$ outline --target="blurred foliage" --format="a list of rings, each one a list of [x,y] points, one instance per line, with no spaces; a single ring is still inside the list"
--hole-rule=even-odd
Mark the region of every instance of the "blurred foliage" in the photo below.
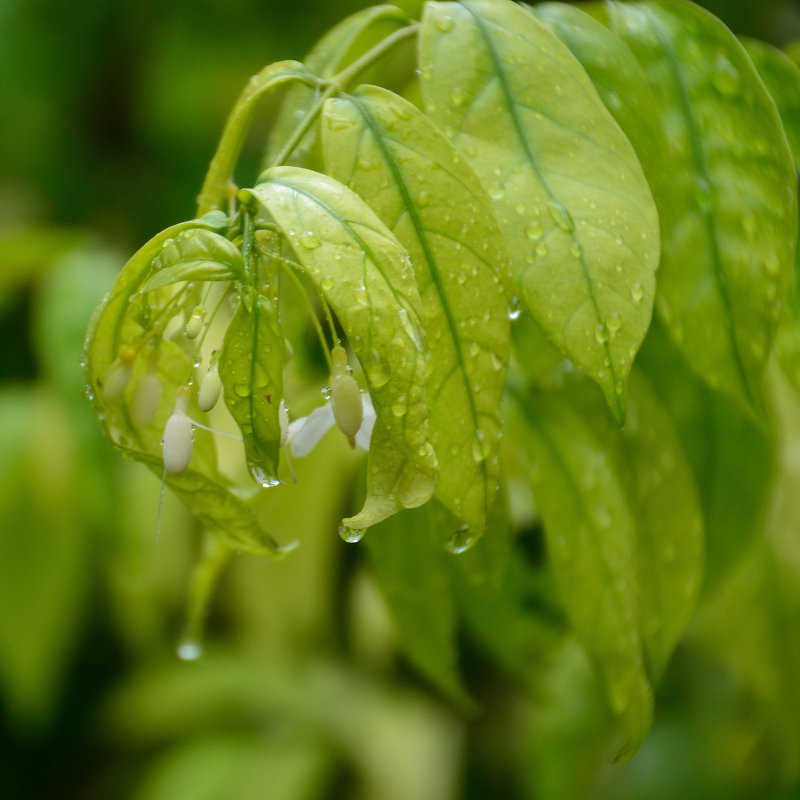
[[[85,402],[79,359],[87,318],[131,250],[171,220],[188,218],[225,115],[247,77],[271,61],[300,56],[325,30],[367,2],[312,0],[301,2],[178,0],[174,3],[36,0],[4,0],[0,7],[0,331],[4,344],[0,356],[0,785],[6,798],[128,798],[144,800],[355,798],[433,800],[452,798],[790,798],[800,796],[800,549],[784,521],[798,518],[800,407],[776,376],[782,480],[771,498],[761,486],[741,486],[741,508],[719,507],[713,487],[704,487],[705,510],[717,522],[706,601],[666,673],[657,698],[655,727],[638,756],[623,767],[608,765],[607,716],[600,685],[579,648],[569,640],[550,658],[561,620],[545,603],[542,545],[527,496],[511,487],[508,499],[516,519],[530,522],[518,542],[524,556],[507,578],[518,607],[508,607],[489,586],[482,608],[460,608],[461,669],[480,712],[463,702],[456,677],[426,674],[425,652],[400,654],[386,603],[376,588],[367,549],[344,545],[335,535],[342,487],[355,480],[357,463],[340,441],[325,440],[322,457],[297,466],[299,482],[266,509],[278,536],[303,541],[297,553],[279,564],[241,556],[227,570],[208,620],[208,655],[188,666],[175,658],[192,566],[202,543],[195,522],[167,495],[157,544],[158,480],[112,452]],[[800,10],[790,1],[711,0],[704,4],[739,33],[782,45],[800,36]],[[695,458],[767,461],[766,433],[730,409],[727,430],[714,432],[729,449],[694,448]],[[514,646],[488,657],[484,632],[499,621],[515,628]],[[743,542],[741,514],[766,516],[764,538]],[[255,172],[261,154],[261,129],[244,155]],[[651,378],[666,398],[702,388],[660,386],[656,368]],[[679,436],[691,440],[701,422],[687,418]],[[445,608],[435,624],[454,629],[455,611]],[[535,609],[542,625],[519,615],[518,608]],[[429,683],[449,684],[454,703]],[[468,558],[505,557],[475,549]],[[435,575],[419,577],[435,595]],[[504,664],[505,676],[489,665],[492,658]],[[421,2],[398,4],[415,14]]]

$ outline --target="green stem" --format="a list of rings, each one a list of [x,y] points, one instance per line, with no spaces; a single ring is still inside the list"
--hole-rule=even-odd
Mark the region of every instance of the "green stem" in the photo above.
[[[190,584],[187,608],[187,620],[183,635],[178,646],[178,656],[185,660],[194,660],[202,654],[203,643],[204,623],[211,595],[218,581],[219,575],[232,554],[232,550],[224,544],[211,532],[204,533],[203,552],[199,562],[195,565]]]
[[[323,350],[328,366],[330,372],[333,368],[333,364],[328,344],[318,317],[312,303],[307,289],[305,285],[291,267],[292,262],[279,256],[275,256],[276,260],[284,267],[284,272],[289,275],[304,296],[311,312],[311,317]],[[330,314],[325,303],[326,314]],[[336,338],[334,334],[332,341],[335,342]]]
[[[419,28],[418,23],[393,33],[336,75],[325,81],[326,87],[322,94],[317,98],[289,139],[274,159],[269,163],[268,168],[284,164],[312,126],[321,112],[324,105],[327,100],[338,93],[345,90],[358,76],[362,72],[386,54],[400,42],[417,33]]]

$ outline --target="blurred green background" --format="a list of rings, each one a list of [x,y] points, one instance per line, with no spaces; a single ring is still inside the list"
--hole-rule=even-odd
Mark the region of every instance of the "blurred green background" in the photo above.
[[[209,616],[209,652],[195,664],[180,663],[174,653],[183,622],[187,581],[201,538],[192,520],[167,496],[160,541],[154,540],[159,484],[144,468],[123,461],[102,438],[85,400],[79,360],[87,320],[130,252],[163,227],[193,216],[194,199],[228,110],[249,76],[271,61],[301,57],[316,38],[365,2],[235,0],[226,1],[0,0],[0,485],[0,796],[7,798],[130,798],[154,800],[354,798],[416,800],[455,798],[730,798],[799,797],[796,707],[784,707],[781,685],[800,681],[800,674],[748,665],[748,646],[724,660],[709,636],[704,647],[681,647],[659,694],[656,727],[642,752],[626,768],[602,765],[604,713],[581,655],[568,650],[541,678],[538,697],[501,675],[466,641],[463,668],[484,714],[467,716],[431,689],[397,653],[390,620],[359,549],[336,538],[340,490],[353,480],[356,467],[329,443],[326,452],[342,466],[333,477],[324,457],[300,466],[300,489],[289,489],[273,509],[277,532],[303,546],[282,564],[241,557],[226,572]],[[707,2],[735,31],[780,44],[800,34],[800,10],[793,2]],[[745,573],[733,589],[754,638],[773,636],[746,599],[761,596]],[[253,140],[245,157],[255,170],[261,145]],[[304,499],[302,486],[320,487],[311,503]],[[765,723],[763,705],[775,713]]]

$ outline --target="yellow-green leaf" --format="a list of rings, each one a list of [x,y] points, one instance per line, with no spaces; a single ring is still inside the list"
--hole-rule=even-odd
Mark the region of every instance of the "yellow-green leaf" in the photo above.
[[[370,445],[367,474],[367,497],[360,513],[343,521],[343,536],[358,539],[365,529],[401,509],[422,505],[433,494],[438,476],[437,458],[429,440],[425,387],[425,364],[421,346],[420,299],[407,253],[389,229],[355,193],[330,177],[295,167],[278,167],[265,171],[256,187],[240,193],[259,202],[278,226],[302,267],[337,315],[362,366],[377,417]]]
[[[499,478],[498,453],[502,425],[501,408],[509,350],[508,303],[501,284],[506,268],[503,242],[486,195],[473,171],[438,129],[416,107],[396,95],[378,87],[362,87],[351,96],[328,101],[323,122],[323,149],[327,171],[370,202],[372,208],[409,252],[420,293],[425,334],[426,384],[432,443],[440,459],[440,477],[435,496],[477,535],[483,530]]]
[[[772,345],[793,262],[797,221],[796,174],[775,106],[741,45],[720,21],[696,5],[686,2],[610,5],[612,28],[630,47],[646,71],[659,106],[666,139],[663,167],[669,178],[669,201],[662,204],[662,256],[656,305],[673,338],[697,372],[709,382],[751,408],[760,407],[761,376]]]
[[[428,3],[420,36],[420,67],[425,110],[468,158],[488,190],[507,245],[517,290],[547,336],[565,355],[598,382],[617,418],[624,419],[625,384],[634,356],[649,325],[658,252],[658,221],[652,197],[634,150],[604,106],[582,67],[566,47],[530,14],[508,0],[472,0],[462,3]]]

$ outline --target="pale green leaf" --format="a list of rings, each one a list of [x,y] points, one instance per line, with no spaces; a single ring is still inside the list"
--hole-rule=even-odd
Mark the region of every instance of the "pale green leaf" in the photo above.
[[[329,79],[392,32],[408,24],[407,15],[401,10],[389,5],[377,5],[360,10],[343,20],[323,36],[311,49],[303,61],[309,72],[321,78]],[[311,88],[297,84],[288,91],[271,132],[266,155],[265,164],[273,162],[302,119],[310,110],[319,95]],[[313,168],[321,167],[319,127],[314,125],[305,135],[286,162],[288,164]]]
[[[396,95],[376,87],[362,87],[351,96],[328,101],[323,122],[323,147],[327,172],[370,201],[370,205],[408,251],[419,288],[425,333],[426,383],[432,443],[440,459],[440,477],[435,496],[477,535],[483,530],[498,480],[498,451],[502,425],[500,406],[504,389],[509,349],[508,305],[501,283],[505,271],[504,248],[488,199],[473,172],[448,141],[417,108]]]
[[[652,722],[652,692],[647,674],[640,624],[642,586],[639,579],[636,520],[626,495],[626,487],[614,467],[614,460],[585,420],[557,394],[530,394],[517,397],[522,420],[510,430],[530,460],[530,476],[536,502],[544,522],[549,557],[560,599],[577,638],[603,676],[610,705],[624,728],[624,743],[618,756],[630,757],[639,748]]]
[[[279,482],[277,476],[281,435],[279,419],[279,408],[283,393],[282,369],[285,351],[285,345],[276,306],[264,296],[256,295],[247,302],[242,302],[228,326],[219,362],[219,373],[223,383],[225,403],[242,433],[248,466],[255,481],[265,487]]]
[[[438,513],[433,501],[421,508],[404,511],[382,522],[366,542],[371,562],[396,625],[401,646],[412,663],[441,689],[464,707],[475,706],[462,683],[458,666],[457,630],[458,624],[453,581],[446,562],[454,557],[444,549],[445,528],[440,521],[443,516],[445,524],[449,515]]]
[[[646,74],[626,44],[602,24],[585,13],[587,4],[576,6],[563,3],[545,3],[529,9],[563,41],[582,65],[595,87],[602,101],[630,141],[639,159],[661,216],[661,204],[669,202],[668,187],[662,186],[663,181],[669,183],[670,175],[663,167],[664,142],[658,106],[648,83]]]
[[[473,0],[463,3],[431,3],[426,6],[420,37],[420,67],[425,110],[466,154],[490,194],[508,249],[518,293],[548,337],[567,357],[598,382],[618,419],[624,418],[625,384],[635,354],[649,325],[658,252],[658,220],[650,191],[632,147],[602,103],[584,70],[565,46],[529,13],[507,0]]]
[[[377,417],[370,445],[367,474],[367,497],[360,513],[343,521],[345,535],[356,537],[365,529],[403,508],[416,507],[427,501],[434,491],[438,474],[436,455],[429,441],[425,386],[425,365],[420,338],[420,299],[406,252],[391,232],[356,194],[332,178],[295,167],[278,167],[265,171],[256,187],[245,192],[265,207],[284,235],[302,267],[335,312],[362,367]]]
[[[662,256],[656,304],[659,314],[692,365],[708,382],[753,408],[760,407],[760,378],[771,348],[793,261],[797,221],[796,174],[775,107],[742,46],[719,20],[691,3],[675,2],[668,4],[610,5],[613,29],[628,44],[644,68],[661,110],[666,143],[662,164],[670,179],[670,198],[661,205]]]
[[[184,230],[169,243],[164,245],[152,263],[152,273],[139,291],[146,292],[180,281],[224,281],[244,278],[244,265],[241,252],[235,244],[226,238],[212,231],[200,229],[194,230]]]

